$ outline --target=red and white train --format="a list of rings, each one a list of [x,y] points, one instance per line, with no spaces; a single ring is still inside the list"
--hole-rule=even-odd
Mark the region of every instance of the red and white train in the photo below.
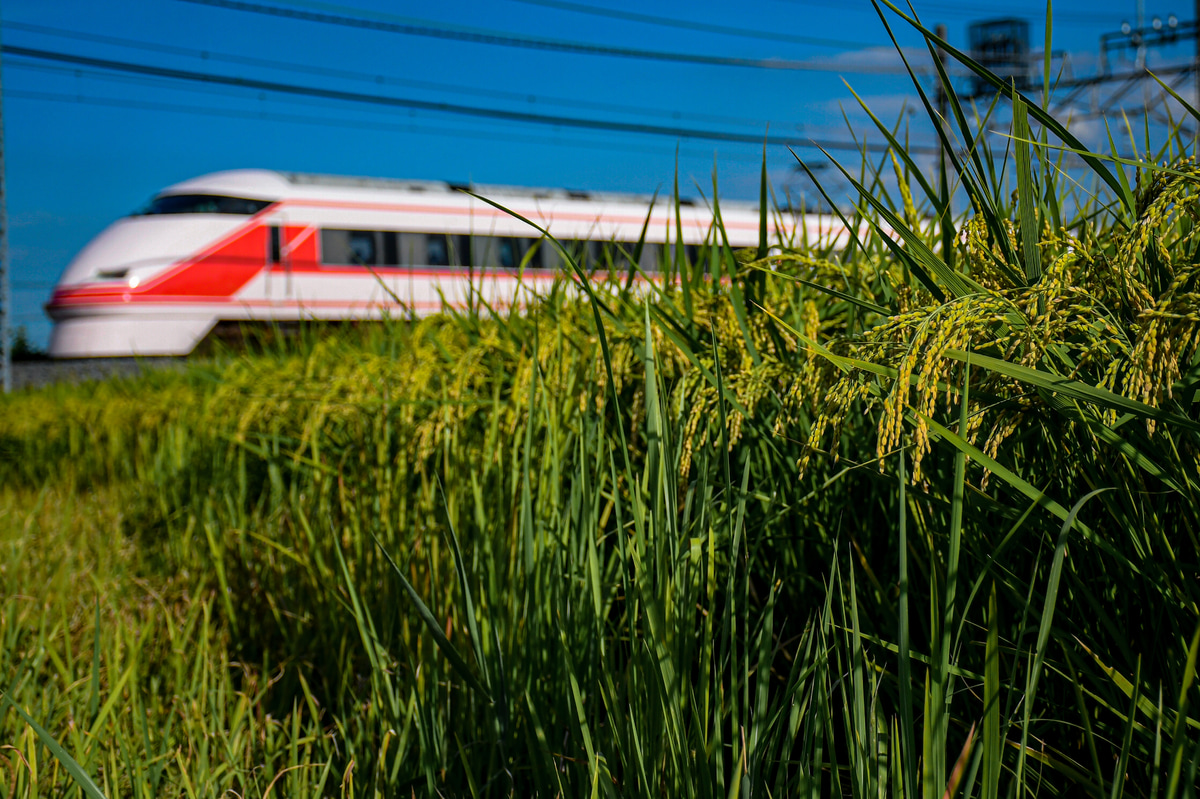
[[[561,255],[529,224],[445,183],[327,176],[257,170],[234,170],[205,175],[165,188],[142,210],[111,225],[86,246],[67,267],[45,308],[55,323],[49,350],[53,357],[184,355],[220,323],[287,322],[309,319],[354,320],[429,313],[478,298],[498,307],[532,299],[563,266]],[[681,237],[674,203],[634,196],[473,185],[471,190],[539,224],[560,242],[569,242],[590,269],[628,268],[628,258],[645,230],[640,273],[655,270],[664,246],[701,246],[713,241],[713,217],[708,207],[680,203]],[[772,242],[790,242],[802,229],[806,240],[844,243],[845,229],[829,216],[772,214],[769,223]],[[749,204],[721,203],[721,216],[729,243],[734,248],[758,245],[760,213]]]

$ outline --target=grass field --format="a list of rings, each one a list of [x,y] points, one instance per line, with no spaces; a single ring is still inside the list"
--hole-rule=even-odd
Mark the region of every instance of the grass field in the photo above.
[[[1196,674],[1200,637],[1198,190],[1191,141],[1126,134],[1138,161],[1089,152],[1039,106],[1009,92],[1013,120],[1006,153],[989,151],[982,121],[952,102],[947,183],[929,180],[900,145],[846,173],[860,194],[847,226],[861,234],[840,253],[803,240],[782,249],[731,252],[716,231],[702,263],[672,262],[642,291],[568,275],[529,312],[471,311],[359,330],[323,331],[197,364],[190,371],[13,395],[0,401],[0,796],[565,796],[1195,796],[1200,753]]]

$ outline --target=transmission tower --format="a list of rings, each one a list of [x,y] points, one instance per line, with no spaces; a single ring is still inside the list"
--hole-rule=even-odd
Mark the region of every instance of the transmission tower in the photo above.
[[[1027,93],[1056,92],[1048,109],[1057,116],[1067,111],[1076,117],[1132,116],[1153,115],[1171,95],[1158,81],[1182,97],[1186,94],[1189,79],[1200,78],[1200,24],[1196,21],[1181,21],[1173,14],[1164,19],[1156,17],[1148,24],[1123,24],[1120,30],[1102,34],[1099,43],[1099,71],[1091,77],[1074,77],[1068,55],[1057,51],[1050,54],[1059,66],[1052,72],[1050,85],[1046,86],[1029,47],[1029,23],[1023,19],[1005,18],[973,23],[969,29],[971,57],[1013,86]],[[1190,40],[1196,43],[1195,57],[1184,63],[1148,69],[1146,55],[1149,50],[1172,46]],[[977,99],[996,93],[993,85],[972,74],[966,91],[958,95],[965,100]],[[1200,86],[1199,82],[1193,91],[1195,107],[1200,108]],[[1130,67],[1114,66],[1114,60],[1121,64],[1132,60]],[[1195,1],[1200,20],[1200,0]],[[1122,57],[1131,52],[1132,59]]]

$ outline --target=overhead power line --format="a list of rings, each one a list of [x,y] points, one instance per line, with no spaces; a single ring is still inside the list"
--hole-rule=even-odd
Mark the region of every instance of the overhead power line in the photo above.
[[[942,16],[963,17],[973,20],[998,16],[1009,16],[1030,18],[1040,23],[1045,20],[1046,9],[1045,4],[1024,6],[1007,4],[1000,6],[994,3],[958,3],[942,4],[922,2],[914,6],[924,20]],[[1114,12],[1112,8],[1073,12],[1056,6],[1053,11],[1053,23],[1068,22],[1092,26],[1112,26],[1122,18],[1122,14]],[[846,4],[832,0],[824,0],[815,4],[827,8],[843,9]],[[780,0],[791,4],[812,7],[814,0]]]
[[[6,22],[4,28],[42,35],[199,59],[210,62],[218,62],[353,81],[375,85],[401,86],[420,90],[470,95],[539,106],[545,105],[580,108],[597,111],[641,114],[724,124],[738,124],[765,127],[768,122],[746,117],[732,117],[688,111],[675,111],[665,108],[648,108],[631,106],[627,103],[614,103],[567,98],[419,80],[249,56],[238,55],[51,27],[26,23]]]
[[[859,49],[877,46],[872,43],[867,43],[749,29],[646,14],[561,0],[510,0],[519,3],[568,11],[581,14],[605,17],[653,25],[739,37],[845,49]]]
[[[819,147],[830,150],[884,152],[889,148],[884,144],[857,144],[841,140],[815,140],[792,136],[757,135],[727,131],[708,130],[602,119],[590,119],[413,99],[231,76],[99,58],[4,44],[3,54],[39,60],[80,65],[130,74],[147,75],[204,84],[232,86],[255,90],[365,104],[524,123],[624,133],[664,136],[675,138],[799,147]],[[907,148],[911,153],[936,154],[941,150],[935,145],[913,145]]]
[[[724,66],[776,70],[905,74],[901,67],[871,67],[866,65],[848,68],[844,65],[811,60],[763,59],[717,56],[607,46],[553,39],[518,36],[506,33],[453,27],[423,21],[397,22],[345,14],[339,14],[237,0],[180,0],[192,4],[345,27],[514,48],[714,66]]]
[[[625,152],[633,151],[661,154],[664,148],[627,142],[617,143],[611,136],[604,139],[574,139],[569,142],[560,141],[548,136],[534,136],[474,127],[468,128],[419,124],[411,120],[401,123],[345,118],[328,115],[317,116],[198,105],[194,103],[181,104],[73,94],[13,90],[5,93],[8,98],[71,104],[89,105],[147,111],[254,120],[260,122],[310,125],[434,136],[473,139],[494,143],[501,140],[543,146],[564,146]],[[722,154],[722,160],[734,160],[758,164],[761,156],[733,152]],[[700,159],[713,157],[711,152],[681,149],[677,152],[683,156]],[[104,73],[90,72],[98,76]]]

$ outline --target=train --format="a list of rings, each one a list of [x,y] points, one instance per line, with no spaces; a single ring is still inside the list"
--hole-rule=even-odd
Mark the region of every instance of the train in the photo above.
[[[186,355],[219,326],[323,320],[376,320],[388,316],[419,316],[480,301],[499,308],[532,301],[566,265],[560,248],[549,243],[546,234],[561,242],[587,271],[629,270],[636,281],[649,280],[671,247],[699,248],[714,242],[714,213],[706,204],[629,195],[378,178],[358,178],[242,168],[195,177],[160,190],[144,208],[111,224],[72,258],[45,307],[54,324],[48,351],[53,358]],[[834,216],[774,211],[768,218],[771,242],[785,244],[801,234],[809,241],[844,242],[848,233]],[[761,214],[751,203],[720,203],[724,234],[733,249],[758,245]]]

